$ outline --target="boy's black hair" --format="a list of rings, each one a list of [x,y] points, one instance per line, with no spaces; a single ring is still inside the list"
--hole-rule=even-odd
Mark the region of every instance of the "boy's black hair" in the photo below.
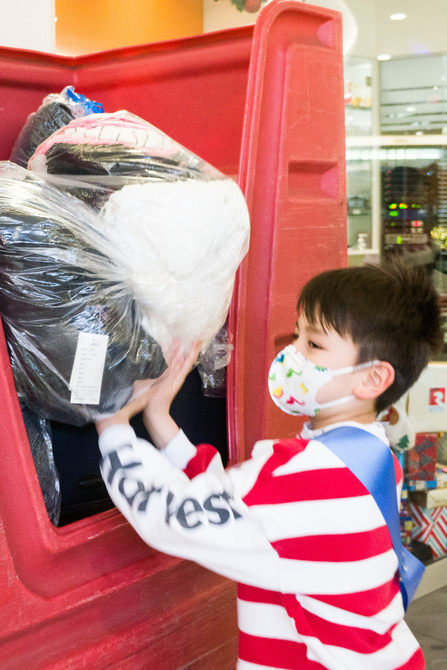
[[[410,267],[395,261],[375,265],[368,265],[326,271],[314,277],[304,286],[298,302],[298,309],[311,324],[320,324],[323,329],[334,329],[341,337],[350,336],[359,347],[359,364],[377,359],[389,362],[395,369],[395,381],[376,401],[376,413],[381,412],[399,399],[415,382],[433,354],[441,348],[443,341],[439,301],[430,276],[423,267]]]

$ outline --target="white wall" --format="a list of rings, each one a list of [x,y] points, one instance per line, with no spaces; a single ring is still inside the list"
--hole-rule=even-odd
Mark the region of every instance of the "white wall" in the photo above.
[[[354,56],[369,58],[375,58],[378,52],[376,50],[376,33],[379,29],[376,25],[376,13],[375,0],[344,0],[351,11],[357,24],[358,33],[355,43],[349,53]]]
[[[230,0],[203,0],[204,28],[204,32],[212,32],[224,29],[254,24],[256,20],[258,13],[252,14],[244,11],[240,13]]]
[[[241,12],[231,3],[231,0],[203,0],[204,22],[204,32],[209,32],[222,29],[254,24],[259,13],[249,13],[245,11]],[[344,22],[346,22],[347,30],[344,40],[344,46],[352,44],[352,37],[354,32],[355,24],[349,5],[348,0],[318,0],[310,4],[320,5],[324,7],[341,11],[344,16]],[[306,0],[295,0],[299,2],[306,2]],[[367,7],[371,7],[371,3],[367,3]],[[363,0],[363,4],[367,1]]]
[[[55,0],[0,0],[0,46],[20,48],[53,53],[55,49]]]

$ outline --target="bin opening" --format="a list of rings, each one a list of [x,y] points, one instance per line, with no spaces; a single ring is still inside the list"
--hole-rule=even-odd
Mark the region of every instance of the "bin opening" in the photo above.
[[[4,267],[0,276],[0,310],[15,380],[28,431],[30,420],[41,427],[41,445],[32,451],[47,510],[53,525],[63,525],[112,507],[99,470],[99,454],[94,420],[117,411],[129,400],[134,380],[157,378],[169,364],[175,341],[185,350],[199,337],[203,343],[199,364],[174,403],[173,414],[194,443],[208,442],[217,446],[227,461],[225,400],[217,397],[224,391],[225,369],[232,348],[223,321],[228,311],[236,269],[248,249],[249,219],[244,197],[234,181],[145,120],[126,111],[107,113],[82,95],[82,108],[71,102],[74,87],[65,87],[61,93],[46,95],[37,111],[30,114],[14,145],[9,162],[0,163],[0,251]],[[141,419],[133,421],[138,435],[149,440]]]
[[[80,427],[55,422],[51,422],[54,458],[59,477],[61,493],[61,504],[59,526],[63,526],[109,509],[113,506],[101,477],[99,469],[100,455],[96,430],[93,424]],[[225,465],[228,460],[226,417],[226,397],[207,397],[203,393],[199,372],[196,368],[188,376],[173,403],[171,414],[193,444],[208,443],[217,448]],[[138,437],[150,440],[140,414],[131,421]]]

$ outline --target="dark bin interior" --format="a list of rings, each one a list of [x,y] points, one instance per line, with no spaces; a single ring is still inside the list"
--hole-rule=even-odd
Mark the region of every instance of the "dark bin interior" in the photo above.
[[[113,506],[99,472],[99,454],[97,434],[94,424],[89,424],[83,427],[77,427],[51,421],[54,456],[60,479],[62,506],[61,511],[60,526],[108,509]],[[172,406],[172,415],[192,442],[196,444],[209,443],[218,448],[225,463],[227,458],[226,399],[207,397],[203,394],[199,373],[195,369],[187,378]],[[131,422],[139,437],[149,439],[140,415]]]

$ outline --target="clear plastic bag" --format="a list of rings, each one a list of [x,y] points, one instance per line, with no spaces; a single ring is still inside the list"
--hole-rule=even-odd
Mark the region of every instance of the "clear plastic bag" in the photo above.
[[[212,166],[151,124],[126,110],[121,110],[113,113],[99,113],[76,119],[55,132],[38,147],[29,162],[28,167],[34,172],[64,175],[114,176],[124,178],[114,182],[120,184],[128,183],[126,178],[147,179],[167,181],[175,181],[181,179],[218,179],[224,176]]]
[[[46,183],[26,170],[10,163],[1,163],[0,168],[0,309],[18,394],[23,402],[42,417],[80,426],[102,415],[117,412],[130,397],[135,379],[157,378],[166,366],[160,345],[142,328],[137,302],[128,283],[128,273],[119,253],[96,228],[97,214],[78,200]],[[71,379],[81,334],[96,335],[101,342],[108,341],[101,379],[94,382],[100,385],[100,398],[94,404],[78,402],[79,394],[74,399]],[[82,378],[76,385],[82,387]]]
[[[223,327],[218,332],[201,358],[198,366],[198,370],[202,383],[203,394],[207,397],[225,397],[226,393],[226,369],[230,361],[233,346],[229,340],[229,336],[227,324],[226,322]]]
[[[208,346],[225,321],[236,270],[248,248],[249,220],[245,202],[237,185],[205,161],[147,122],[124,110],[111,114],[95,114],[78,119],[56,132],[41,145],[29,162],[30,169],[57,181],[58,185],[98,210],[102,218],[102,229],[113,242],[129,255],[133,266],[134,288],[144,312],[144,326],[165,348],[175,337],[189,346],[194,339],[204,339],[204,346]],[[217,352],[217,346],[211,347],[201,373],[204,391],[219,394],[217,379],[222,378],[221,391],[225,386],[222,359],[223,341],[219,340],[219,355],[214,358],[210,352]],[[225,356],[228,363],[232,347],[228,344]],[[122,236],[126,236],[126,245],[122,244]],[[71,184],[74,177],[78,184]]]
[[[248,248],[249,219],[245,201],[238,185],[151,125],[124,111],[116,114],[95,114],[72,122],[45,141],[28,164],[37,173],[4,163],[0,172],[0,306],[19,395],[27,405],[47,418],[79,425],[116,411],[128,400],[135,380],[159,377],[169,361],[174,341],[179,341],[185,352],[195,340],[202,340],[205,353],[226,320],[237,269]],[[85,402],[78,388],[85,384],[85,360],[102,375],[99,402]],[[221,368],[222,351],[215,358],[217,369]],[[100,336],[96,344],[92,335]]]

